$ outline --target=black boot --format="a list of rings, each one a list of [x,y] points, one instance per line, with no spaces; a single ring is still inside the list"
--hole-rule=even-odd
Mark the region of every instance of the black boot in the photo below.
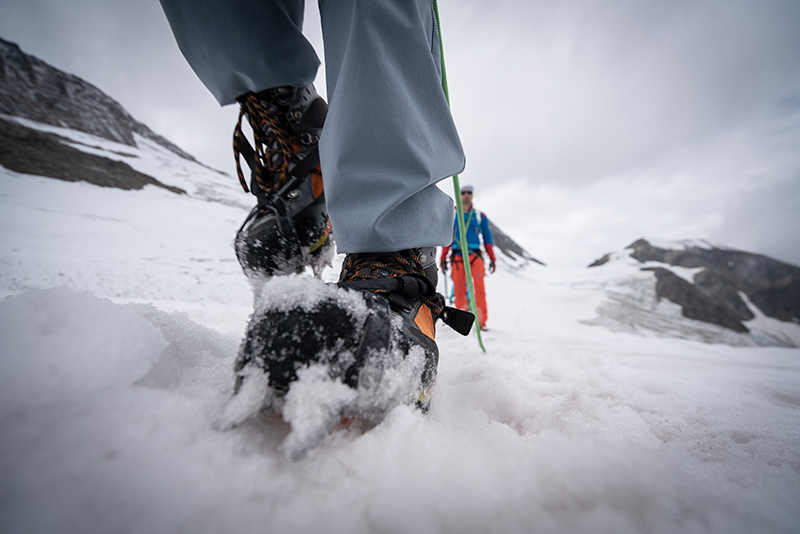
[[[329,262],[332,254],[332,243],[319,162],[318,143],[327,112],[327,105],[311,85],[307,87],[279,87],[256,94],[250,93],[240,98],[241,109],[240,116],[234,135],[234,147],[239,178],[246,192],[248,188],[241,170],[239,156],[244,156],[251,169],[250,189],[257,198],[257,203],[238,232],[235,241],[236,255],[247,277],[263,279],[276,275],[302,272],[306,266],[320,268]],[[241,130],[241,116],[246,116],[253,131],[255,149],[250,145]]]
[[[438,349],[435,340],[435,320],[440,319],[463,335],[468,333],[474,321],[473,314],[444,306],[444,298],[436,293],[434,284],[426,275],[421,258],[427,256],[417,248],[394,253],[350,254],[345,258],[339,284],[326,286],[319,281],[320,287],[309,291],[310,298],[297,303],[269,295],[252,317],[235,366],[238,390],[244,377],[245,367],[253,366],[269,373],[269,385],[280,394],[287,391],[301,369],[313,364],[324,364],[330,377],[362,391],[385,387],[384,379],[386,371],[404,368],[415,369],[416,376],[408,376],[408,399],[426,410],[437,373]],[[313,280],[291,292],[299,295]],[[278,287],[284,296],[287,289]],[[414,361],[406,361],[413,353]]]

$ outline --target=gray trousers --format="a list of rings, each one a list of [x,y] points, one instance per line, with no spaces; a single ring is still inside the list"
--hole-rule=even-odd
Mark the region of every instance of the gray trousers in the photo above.
[[[454,212],[452,200],[434,184],[463,170],[466,159],[441,86],[439,42],[431,0],[319,0],[325,53],[329,111],[319,145],[326,200],[339,253],[396,251],[408,248],[451,244]],[[180,48],[194,71],[222,106],[234,102],[239,95],[285,85],[303,86],[313,83],[320,61],[301,31],[304,11],[304,0],[160,0]]]

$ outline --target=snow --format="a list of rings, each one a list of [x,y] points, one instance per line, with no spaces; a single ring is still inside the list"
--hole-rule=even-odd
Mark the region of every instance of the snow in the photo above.
[[[777,320],[766,315],[754,304],[750,300],[746,293],[740,291],[739,296],[753,312],[755,316],[752,320],[746,322],[747,327],[752,331],[762,332],[780,339],[785,340],[787,346],[791,346],[800,347],[800,325]]]
[[[595,307],[596,316],[581,321],[586,324],[602,326],[616,332],[626,332],[640,335],[695,340],[707,343],[720,343],[736,346],[763,346],[800,347],[800,324],[781,321],[768,317],[751,302],[744,293],[740,293],[743,300],[753,313],[754,318],[743,322],[750,332],[739,333],[717,325],[684,318],[681,306],[656,295],[656,280],[650,271],[656,268],[665,269],[693,284],[694,278],[704,267],[688,268],[655,261],[640,262],[632,256],[632,248],[610,253],[606,263],[572,275],[569,282],[576,287],[592,289],[602,292],[606,297]],[[669,247],[668,242],[661,242],[660,246]],[[680,242],[691,246],[689,240]]]
[[[691,248],[697,248],[709,250],[716,248],[719,249],[724,249],[728,248],[721,245],[715,244],[703,239],[666,240],[660,239],[646,238],[647,242],[651,244],[654,247],[669,250],[675,250],[679,251],[683,250],[687,250]]]
[[[618,261],[599,268],[575,270],[536,266],[520,271],[499,270],[487,279],[490,330],[482,334],[488,353],[482,353],[476,340],[439,327],[439,378],[428,415],[400,405],[376,428],[339,427],[301,459],[286,457],[287,423],[268,413],[233,428],[222,424],[260,398],[257,380],[250,381],[253,397],[232,397],[234,360],[253,302],[253,294],[235,259],[231,241],[249,202],[234,178],[221,182],[213,171],[144,144],[125,160],[139,171],[149,164],[155,178],[190,191],[183,197],[149,185],[140,191],[122,191],[17,174],[0,168],[0,369],[0,523],[7,532],[542,532],[547,533],[798,532],[800,518],[800,349],[734,345],[634,327],[613,330],[599,319],[615,293],[643,284],[647,275]],[[299,384],[328,399],[346,397],[349,393],[314,379],[313,370]],[[291,298],[294,277],[270,289]],[[654,321],[675,311],[648,307]],[[305,406],[296,405],[293,422],[303,424]],[[697,326],[676,314],[670,325]],[[324,273],[329,281],[339,273],[334,267]],[[792,337],[796,325],[780,325]],[[631,320],[619,311],[617,325]]]
[[[335,286],[322,283],[309,283],[308,276],[289,275],[291,276],[275,277],[269,280],[261,286],[257,292],[257,307],[261,306],[261,310],[265,305],[270,309],[288,311],[298,307],[311,312],[321,300],[336,300],[345,305],[349,312],[363,320],[367,313],[367,307],[360,293],[354,292],[341,292],[336,290]]]
[[[640,270],[660,268],[668,270],[677,276],[693,284],[695,275],[704,270],[705,267],[689,268],[656,261],[648,261],[642,262],[632,256],[634,249],[628,248],[608,254],[607,262],[602,265],[606,272],[612,269],[626,276],[630,274],[632,268]],[[697,241],[654,241],[647,240],[652,244],[656,242],[662,243],[658,247],[668,250],[681,250],[685,247],[687,249],[693,246],[700,246]],[[702,248],[712,248],[710,246]]]

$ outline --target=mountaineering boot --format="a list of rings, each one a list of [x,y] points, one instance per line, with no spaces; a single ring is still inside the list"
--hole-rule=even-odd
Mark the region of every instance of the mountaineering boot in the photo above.
[[[342,290],[335,285],[308,278],[284,278],[278,282],[270,281],[264,285],[262,304],[257,306],[249,324],[234,367],[237,391],[241,385],[246,367],[253,366],[268,373],[270,387],[279,395],[285,394],[292,383],[298,379],[298,371],[307,366],[318,363],[325,366],[330,377],[338,380],[353,388],[357,387],[359,373],[367,358],[390,349],[390,310],[387,302],[375,296]]]
[[[317,270],[329,262],[332,255],[332,243],[319,162],[318,143],[327,112],[327,105],[312,86],[303,87],[284,86],[257,93],[249,93],[239,98],[241,109],[234,135],[234,151],[239,179],[245,191],[251,190],[258,202],[237,233],[235,247],[238,260],[248,278],[267,279],[274,275],[301,273],[307,265]],[[250,145],[242,131],[241,123],[245,115],[253,131],[254,145]],[[250,189],[241,170],[240,156],[244,157],[251,170]]]
[[[444,306],[444,298],[435,292],[435,256],[432,248],[428,250],[410,249],[394,253],[352,254],[346,255],[338,284],[332,285],[313,280],[287,279],[265,285],[263,303],[253,314],[235,366],[238,390],[249,367],[259,368],[268,374],[269,385],[279,396],[286,393],[302,368],[322,363],[329,377],[363,393],[366,398],[385,400],[399,395],[427,410],[430,390],[437,375],[438,350],[435,340],[435,320],[440,319],[463,335],[467,335],[474,321],[473,314]],[[398,375],[405,385],[398,388]]]
[[[421,400],[426,397],[436,378],[439,352],[435,340],[435,319],[441,315],[444,308],[444,298],[435,291],[438,274],[426,273],[420,260],[434,257],[434,250],[427,254],[419,249],[409,249],[392,253],[370,253],[348,254],[343,263],[338,285],[344,288],[356,289],[378,295],[388,302],[390,310],[402,320],[394,324],[394,345],[403,355],[407,355],[414,346],[421,348],[424,354],[424,366],[421,377],[422,393]]]
[[[415,402],[423,411],[427,411],[430,401],[430,392],[436,380],[439,355],[438,347],[435,341],[435,322],[439,319],[462,335],[468,335],[475,318],[471,313],[445,306],[444,296],[436,292],[438,273],[435,260],[435,247],[409,249],[391,253],[364,253],[348,254],[343,263],[338,284],[339,287],[363,292],[386,303],[391,313],[391,321],[387,326],[392,333],[392,346],[396,354],[406,359],[414,350],[423,355],[424,363],[422,367]]]

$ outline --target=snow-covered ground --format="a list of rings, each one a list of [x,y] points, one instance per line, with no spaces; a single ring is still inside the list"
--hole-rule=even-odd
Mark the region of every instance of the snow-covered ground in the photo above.
[[[301,460],[288,460],[281,447],[289,427],[270,415],[228,431],[217,424],[233,391],[232,364],[253,302],[250,288],[236,263],[231,242],[250,201],[235,181],[148,145],[140,151],[91,138],[96,153],[137,152],[125,162],[189,193],[182,197],[152,186],[130,192],[16,174],[0,168],[0,293],[0,467],[0,532],[460,532],[658,533],[665,532],[800,532],[800,349],[710,344],[624,323],[620,312],[612,330],[602,311],[615,294],[648,282],[624,273],[622,262],[595,269],[569,270],[533,266],[522,272],[499,271],[487,279],[491,331],[484,332],[485,355],[475,340],[441,327],[439,380],[429,415],[399,406],[372,430],[338,429]],[[680,320],[670,303],[644,303],[641,308]]]

